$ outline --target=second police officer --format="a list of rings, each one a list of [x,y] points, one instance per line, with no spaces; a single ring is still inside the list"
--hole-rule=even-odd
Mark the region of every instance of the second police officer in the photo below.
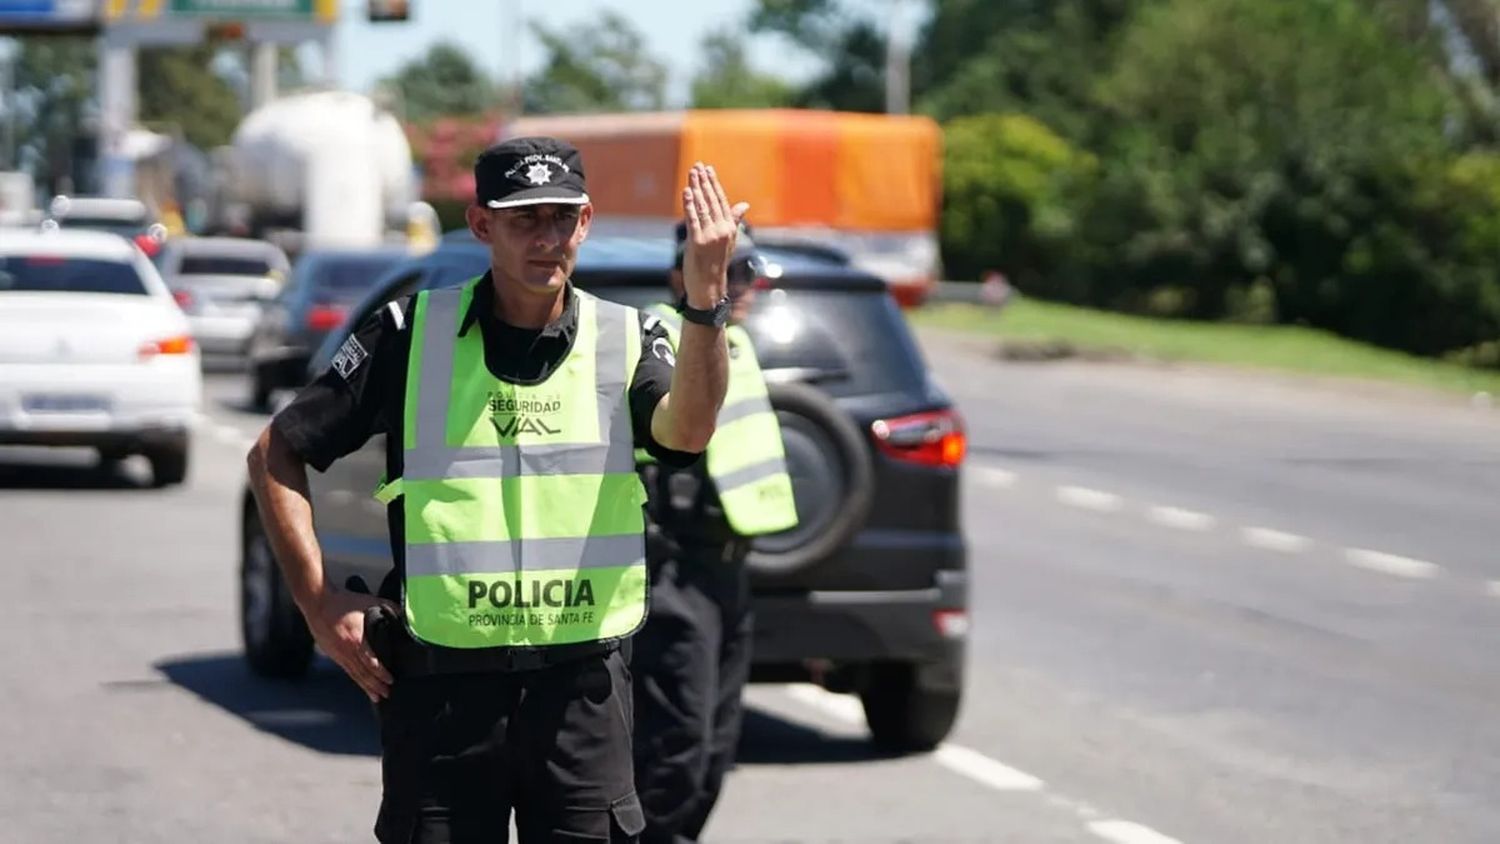
[[[742,721],[741,695],[751,669],[752,619],[746,558],[752,537],[789,529],[798,523],[780,430],[750,336],[741,325],[749,312],[763,264],[743,223],[727,271],[730,310],[728,330],[729,383],[714,435],[703,458],[685,469],[663,464],[641,452],[642,476],[649,493],[648,563],[651,579],[651,609],[648,621],[634,643],[637,786],[648,823],[643,842],[685,842],[699,839],[733,763]],[[687,291],[684,267],[689,232],[685,223],[678,224],[676,261],[669,277],[672,300],[646,310],[661,320],[673,340],[680,337]]]

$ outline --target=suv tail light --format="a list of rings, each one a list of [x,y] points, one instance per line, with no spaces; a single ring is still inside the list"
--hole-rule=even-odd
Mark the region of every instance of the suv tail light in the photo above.
[[[316,331],[327,332],[337,329],[343,323],[346,313],[345,309],[336,306],[326,305],[315,305],[310,308],[304,321],[308,329]]]
[[[138,349],[139,357],[144,360],[152,358],[158,355],[177,355],[189,353],[193,347],[193,339],[187,334],[145,342]]]
[[[966,453],[966,439],[960,416],[953,409],[915,414],[889,419],[875,421],[870,428],[877,446],[885,455],[902,461],[937,467],[958,467]]]

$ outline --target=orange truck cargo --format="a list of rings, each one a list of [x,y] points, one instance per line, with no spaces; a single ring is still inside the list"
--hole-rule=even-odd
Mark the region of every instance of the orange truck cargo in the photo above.
[[[923,301],[940,272],[937,227],[940,199],[941,129],[926,117],[779,109],[771,110],[693,110],[665,113],[636,113],[522,117],[509,124],[506,136],[547,135],[564,138],[579,148],[588,168],[589,193],[597,211],[596,231],[664,235],[679,217],[684,174],[695,160],[714,164],[732,200],[752,203],[749,218],[759,237],[769,242],[809,242],[830,245],[848,255],[853,264],[885,279],[896,298],[907,306]]]

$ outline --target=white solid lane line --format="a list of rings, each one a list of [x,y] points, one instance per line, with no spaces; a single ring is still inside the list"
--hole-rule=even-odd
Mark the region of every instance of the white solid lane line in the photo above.
[[[1178,841],[1139,824],[1117,819],[1099,820],[1100,812],[1089,804],[1049,790],[1043,780],[972,749],[944,742],[932,755],[938,764],[966,778],[997,791],[1037,793],[1051,805],[1075,815],[1082,826],[1098,837],[1116,844],[1183,844]],[[831,693],[816,685],[803,683],[786,686],[786,692],[790,697],[843,723],[863,726],[864,720],[862,708],[852,696]]]
[[[1009,488],[1014,486],[1017,478],[1016,473],[1003,469],[984,466],[973,466],[972,471],[977,480],[985,485],[1000,488]]]
[[[1094,834],[1115,844],[1182,844],[1178,840],[1162,834],[1141,825],[1121,820],[1091,821],[1086,827]]]
[[[1120,510],[1123,505],[1122,499],[1116,494],[1085,487],[1064,485],[1057,488],[1056,492],[1058,500],[1068,505],[1098,512],[1114,512]]]
[[[1216,523],[1216,519],[1209,514],[1170,506],[1159,505],[1150,507],[1147,511],[1148,520],[1161,525],[1177,529],[1193,531],[1206,531],[1212,529]]]
[[[1430,562],[1366,549],[1348,548],[1345,552],[1345,558],[1348,563],[1360,568],[1401,577],[1420,579],[1432,578],[1440,571],[1440,567]]]
[[[940,764],[960,774],[996,790],[1005,791],[1041,791],[1044,786],[1043,780],[999,762],[973,750],[956,745],[944,744],[935,751],[934,758]]]
[[[1307,537],[1263,527],[1246,527],[1241,529],[1241,537],[1245,543],[1254,547],[1286,553],[1295,553],[1305,550],[1312,544]]]

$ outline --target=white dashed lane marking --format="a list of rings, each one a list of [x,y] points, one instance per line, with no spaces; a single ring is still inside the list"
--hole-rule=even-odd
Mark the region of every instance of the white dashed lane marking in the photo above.
[[[1492,597],[1496,598],[1500,598],[1500,580],[1492,580],[1487,583],[1486,588],[1487,593]]]
[[[1345,559],[1351,565],[1368,570],[1406,578],[1421,579],[1432,578],[1440,571],[1440,567],[1430,562],[1402,556],[1365,549],[1351,548],[1345,550]]]
[[[1311,540],[1299,535],[1262,527],[1243,527],[1241,531],[1241,538],[1247,544],[1254,547],[1286,553],[1296,553],[1306,550],[1311,544]]]
[[[972,470],[977,480],[986,485],[999,488],[1009,488],[1015,485],[1017,475],[1012,471],[991,467],[977,466]]]
[[[1198,531],[1206,531],[1212,529],[1216,523],[1216,519],[1208,514],[1176,507],[1158,505],[1149,507],[1146,513],[1147,519],[1157,524],[1181,530]]]
[[[1364,548],[1346,547],[1340,549],[1344,563],[1363,570],[1411,579],[1431,579],[1443,573],[1441,565],[1424,560]],[[1314,546],[1314,541],[1306,536],[1262,526],[1244,526],[1237,529],[1240,539],[1246,546],[1286,554],[1305,553]],[[1147,505],[1144,510],[1144,517],[1152,523],[1179,530],[1205,532],[1216,527],[1221,521],[1211,514],[1170,505]],[[1056,499],[1061,503],[1081,509],[1104,513],[1118,512],[1125,508],[1126,500],[1118,494],[1083,486],[1059,485],[1055,488]],[[995,466],[975,465],[971,471],[979,482],[991,487],[1008,488],[1016,486],[1019,479],[1016,473]],[[1483,589],[1489,597],[1500,598],[1500,579],[1484,583]]]
[[[1084,828],[1101,839],[1119,844],[1182,844],[1178,840],[1164,835],[1142,825],[1119,819],[1097,820],[1102,813],[1089,804],[1049,789],[1043,780],[972,749],[945,742],[934,751],[933,758],[936,763],[949,770],[996,791],[1036,793],[1044,798],[1047,803],[1073,814]],[[839,722],[859,726],[864,724],[863,709],[854,698],[829,692],[812,684],[796,684],[786,687],[786,693],[792,698]]]
[[[940,764],[949,769],[999,791],[1041,791],[1044,786],[1043,780],[992,759],[982,754],[964,747],[944,744],[935,751],[934,758]]]
[[[1086,827],[1096,835],[1115,844],[1181,844],[1178,840],[1161,834],[1149,828],[1131,822],[1120,820],[1091,821]]]
[[[1064,485],[1057,488],[1056,493],[1058,500],[1071,506],[1098,512],[1115,512],[1123,508],[1123,501],[1119,495],[1086,487]]]

